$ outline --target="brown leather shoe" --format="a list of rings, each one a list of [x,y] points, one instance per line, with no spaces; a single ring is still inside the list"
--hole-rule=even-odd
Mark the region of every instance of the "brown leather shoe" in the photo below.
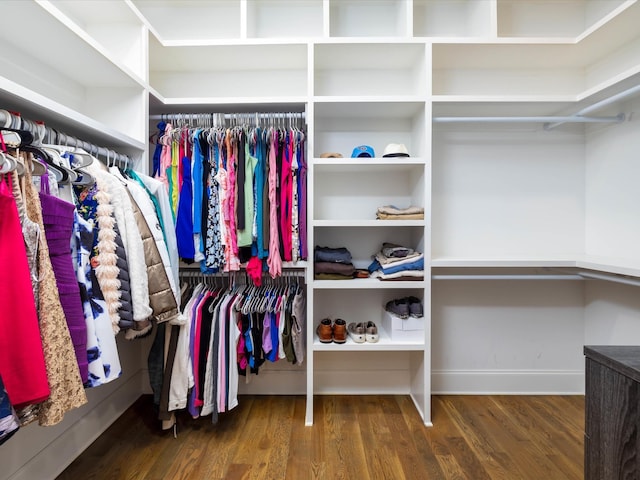
[[[320,343],[332,343],[333,339],[333,332],[332,323],[329,318],[324,318],[326,319],[322,319],[316,330]]]
[[[334,322],[333,333],[333,340],[335,343],[342,344],[346,343],[347,337],[347,326],[346,322],[342,319],[338,319]]]

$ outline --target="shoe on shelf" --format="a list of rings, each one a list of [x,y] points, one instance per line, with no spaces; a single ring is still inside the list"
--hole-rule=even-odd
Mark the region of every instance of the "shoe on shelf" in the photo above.
[[[415,297],[411,296],[407,298],[409,309],[409,316],[419,318],[423,317],[423,306],[421,300]]]
[[[355,323],[353,322],[348,325],[347,330],[348,330],[348,334],[355,343],[364,343],[366,340],[365,333],[366,331],[365,324],[361,323]]]
[[[322,319],[316,330],[320,343],[332,343],[333,339],[333,329],[331,319],[327,318]]]
[[[347,337],[347,326],[345,320],[339,318],[335,320],[333,327],[333,342],[335,343],[342,344],[346,343]]]
[[[379,340],[379,336],[378,329],[375,323],[371,321],[370,321],[366,323],[365,332],[365,338],[367,342],[372,343],[377,343]]]
[[[409,303],[406,298],[392,300],[386,303],[385,310],[401,318],[405,319],[409,317]]]

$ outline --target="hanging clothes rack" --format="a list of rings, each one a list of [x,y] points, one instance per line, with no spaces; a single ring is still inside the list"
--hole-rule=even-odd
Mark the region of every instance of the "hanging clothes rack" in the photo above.
[[[607,106],[631,96],[640,93],[640,85],[636,85],[635,87],[632,87],[619,93],[584,108],[574,114],[576,116],[582,116]],[[557,121],[554,123],[544,125],[545,130],[551,130],[565,122]]]
[[[34,146],[44,143],[55,144],[78,148],[82,149],[94,156],[100,156],[106,159],[108,163],[113,162],[128,166],[135,164],[134,160],[129,156],[105,147],[98,146],[94,144],[64,133],[45,125],[41,122],[37,122],[23,118],[21,115],[16,115],[6,110],[0,109],[0,129],[3,127],[29,131],[33,135],[34,141]]]
[[[269,122],[273,124],[279,124],[285,127],[291,125],[291,122],[303,123],[306,117],[305,112],[254,112],[248,113],[175,113],[154,115],[150,115],[150,120],[156,120],[175,123],[179,125],[223,126],[231,126],[241,124],[250,124],[259,125],[263,122]]]
[[[565,123],[623,123],[626,119],[626,115],[622,113],[614,116],[586,116],[590,113],[622,100],[626,98],[640,93],[640,85],[635,86],[604,99],[586,107],[571,115],[559,116],[461,116],[441,116],[433,117],[433,123],[544,123],[544,130],[551,130]]]
[[[626,117],[623,113],[615,116],[590,117],[578,115],[564,116],[468,116],[464,117],[442,116],[433,118],[433,123],[545,123],[556,122],[558,125],[562,123],[620,123],[624,121]],[[550,128],[544,127],[548,130]]]

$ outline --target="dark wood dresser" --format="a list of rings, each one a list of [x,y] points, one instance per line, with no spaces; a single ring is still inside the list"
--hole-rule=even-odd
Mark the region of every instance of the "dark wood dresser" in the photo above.
[[[584,346],[584,353],[586,358],[585,439],[584,455],[585,467],[585,480],[611,480],[615,479],[640,480],[640,346]]]

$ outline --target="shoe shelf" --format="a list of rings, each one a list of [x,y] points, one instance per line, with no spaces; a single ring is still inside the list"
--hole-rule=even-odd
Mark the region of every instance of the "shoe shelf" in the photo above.
[[[314,336],[313,351],[326,351],[330,352],[347,351],[422,351],[425,347],[425,343],[424,338],[417,338],[411,341],[407,340],[397,341],[392,340],[384,330],[377,324],[380,337],[378,342],[374,343],[367,342],[361,343],[354,342],[351,338],[347,338],[347,342],[343,344],[333,343],[324,343],[320,342],[316,335]],[[423,336],[425,332],[421,332]]]
[[[397,285],[391,290],[387,290],[383,292],[373,290],[363,291],[352,291],[342,290],[334,292],[325,290],[315,292],[313,316],[313,332],[312,343],[314,351],[338,352],[343,351],[365,352],[370,351],[424,351],[426,344],[426,333],[429,320],[428,316],[403,321],[398,318],[392,323],[392,316],[385,309],[385,305],[390,301],[410,296],[417,298],[422,303],[424,299],[424,289],[414,285],[410,288],[403,288]],[[356,343],[348,333],[346,343],[324,343],[320,341],[316,331],[322,319],[330,318],[334,322],[338,319],[344,320],[346,325],[373,322],[377,328],[380,337],[377,342]]]

